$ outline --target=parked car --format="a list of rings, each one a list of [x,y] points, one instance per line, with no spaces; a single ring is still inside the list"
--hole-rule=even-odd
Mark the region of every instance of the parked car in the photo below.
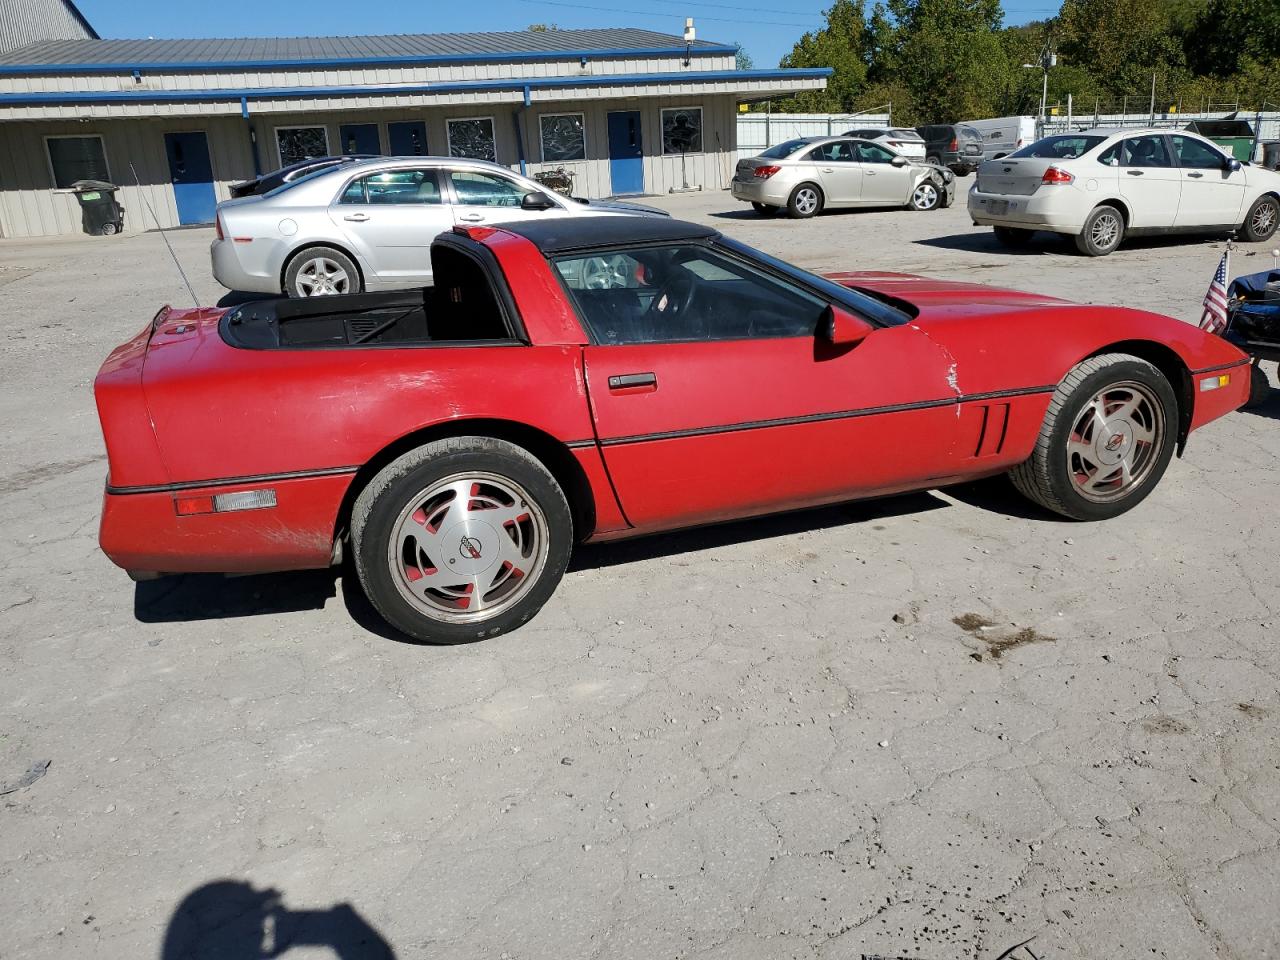
[[[437,237],[430,250],[437,282],[433,288],[329,298],[248,303],[230,310],[167,308],[106,360],[94,384],[109,464],[99,543],[111,560],[140,578],[159,572],[257,572],[325,567],[348,555],[369,599],[391,624],[420,641],[454,643],[491,637],[527,622],[554,591],[576,542],[609,540],[1011,473],[1016,486],[1040,506],[1079,521],[1115,518],[1150,495],[1188,433],[1241,406],[1249,390],[1249,358],[1226,341],[1168,316],[881,271],[815,276],[701,226],[665,218],[597,216],[458,227]]]
[[[245,181],[231,184],[229,188],[232,198],[260,195],[314,172],[361,160],[373,158],[377,155],[365,154],[309,158]]]
[[[809,218],[826,209],[861,207],[907,207],[917,210],[931,210],[950,205],[954,199],[954,176],[946,169],[904,157],[880,144],[860,139],[834,137],[830,138],[800,138],[779,144],[756,156],[739,161],[731,186],[733,198],[750,203],[759,214],[772,216],[784,208],[792,218]]]
[[[922,159],[926,157],[925,141],[917,131],[910,128],[860,128],[847,131],[842,136],[874,141],[888,147],[898,154],[913,159]]]
[[[1006,117],[967,121],[964,125],[979,134],[983,141],[983,160],[998,159],[1011,154],[1043,138],[1043,124],[1040,118],[1027,116]]]
[[[984,162],[968,198],[968,209],[976,225],[993,225],[998,240],[1008,246],[1024,245],[1036,229],[1075,236],[1078,249],[1089,256],[1103,256],[1115,250],[1126,236],[1171,233],[1202,233],[1239,231],[1247,242],[1265,241],[1275,233],[1280,217],[1280,174],[1234,160],[1204,138],[1189,133],[1155,129],[1099,130],[1049,136],[1003,159]]]
[[[946,167],[959,176],[966,176],[976,170],[983,158],[983,138],[978,132],[962,124],[936,124],[919,127],[917,131],[925,142],[927,161]]]
[[[603,214],[667,216],[663,210],[631,203],[574,199],[558,195],[498,164],[455,158],[410,157],[369,159],[340,164],[302,176],[263,195],[227,201],[218,205],[211,255],[214,277],[231,290],[306,297],[418,286],[432,281],[429,248],[434,236],[458,223],[479,223]]]
[[[1263,360],[1280,362],[1280,269],[1273,269],[1242,276],[1232,281],[1228,289],[1228,324],[1222,335],[1227,340],[1253,358],[1252,384],[1249,406],[1256,406],[1266,401],[1271,393],[1271,386],[1260,365]]]

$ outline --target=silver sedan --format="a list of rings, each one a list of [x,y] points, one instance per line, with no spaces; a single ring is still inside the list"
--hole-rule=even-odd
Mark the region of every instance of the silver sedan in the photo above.
[[[432,282],[430,247],[433,238],[459,224],[499,223],[525,219],[587,215],[666,215],[663,211],[635,204],[571,199],[550,192],[535,182],[497,164],[456,158],[379,158],[349,163],[295,180],[264,195],[226,201],[218,206],[215,239],[211,247],[213,273],[218,282],[232,290],[304,297],[426,285]]]
[[[736,199],[748,202],[762,215],[772,215],[783,209],[793,218],[809,218],[827,208],[878,207],[908,207],[915,210],[931,210],[951,205],[955,195],[954,173],[940,166],[902,156],[883,145],[863,139],[845,137],[799,138],[777,145],[752,158],[738,161],[731,192]]]

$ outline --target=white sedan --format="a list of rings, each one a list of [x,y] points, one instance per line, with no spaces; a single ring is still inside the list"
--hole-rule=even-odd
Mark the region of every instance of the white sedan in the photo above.
[[[1183,130],[1095,130],[1046,137],[1004,158],[983,162],[968,197],[968,209],[975,225],[993,225],[997,239],[1006,246],[1022,246],[1036,230],[1072,235],[1081,253],[1101,257],[1115,250],[1126,236],[1177,233],[1225,233],[1237,230],[1245,241],[1260,242],[1271,238],[1280,222],[1280,173],[1230,158],[1209,140]]]

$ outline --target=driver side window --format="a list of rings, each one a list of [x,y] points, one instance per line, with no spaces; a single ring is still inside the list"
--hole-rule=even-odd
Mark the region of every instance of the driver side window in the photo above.
[[[705,246],[692,244],[584,254],[555,259],[554,264],[595,341],[605,345],[718,341],[813,336],[827,304],[810,293]]]
[[[529,191],[519,184],[502,176],[471,170],[455,170],[450,173],[458,204],[466,205],[509,207],[520,207],[522,199]]]

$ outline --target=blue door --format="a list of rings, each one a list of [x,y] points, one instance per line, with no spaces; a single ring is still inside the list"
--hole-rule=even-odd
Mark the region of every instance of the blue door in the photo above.
[[[640,123],[640,113],[636,111],[610,112],[608,116],[608,137],[612,195],[640,194],[644,192],[643,153]]]
[[[395,156],[423,156],[427,154],[427,144],[425,123],[420,121],[405,121],[388,123],[388,132],[390,155]]]
[[[340,147],[342,155],[366,154],[377,155],[381,153],[379,141],[378,128],[376,124],[342,124],[340,128]]]
[[[216,201],[206,134],[202,132],[165,133],[165,143],[179,223],[184,225],[211,223],[215,219]]]

